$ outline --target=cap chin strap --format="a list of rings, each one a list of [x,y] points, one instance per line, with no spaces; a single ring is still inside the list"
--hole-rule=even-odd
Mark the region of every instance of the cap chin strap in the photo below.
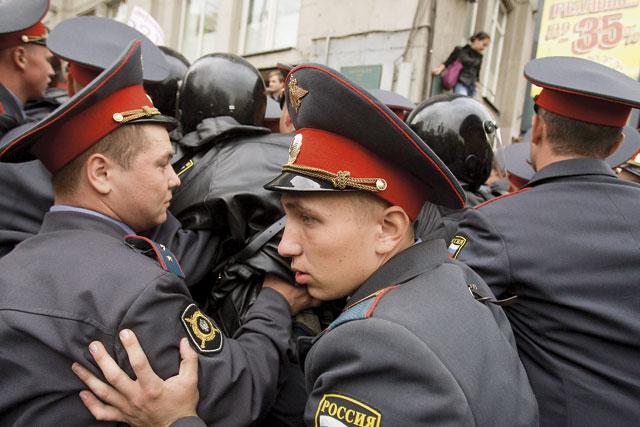
[[[340,171],[336,174],[330,172],[322,169],[292,164],[287,164],[282,167],[282,172],[292,172],[330,182],[336,188],[342,190],[349,188],[371,192],[379,192],[384,191],[387,187],[386,179],[378,178],[352,178],[349,171]]]
[[[136,120],[143,117],[149,117],[161,114],[159,110],[154,107],[144,106],[139,109],[136,109],[122,112],[118,112],[114,113],[112,117],[114,121],[120,124],[124,124],[131,121]]]

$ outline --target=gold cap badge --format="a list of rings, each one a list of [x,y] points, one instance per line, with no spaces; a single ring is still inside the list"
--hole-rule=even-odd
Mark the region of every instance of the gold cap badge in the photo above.
[[[302,134],[296,134],[291,142],[288,153],[289,155],[288,164],[294,164],[300,152],[302,145],[302,141],[303,137]]]
[[[301,99],[309,93],[308,91],[298,86],[296,78],[290,78],[288,83],[289,95],[291,103],[298,113],[301,103]]]

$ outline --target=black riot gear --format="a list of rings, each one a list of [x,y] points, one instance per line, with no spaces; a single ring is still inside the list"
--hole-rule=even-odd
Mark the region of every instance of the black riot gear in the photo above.
[[[145,90],[152,100],[155,107],[159,109],[161,113],[172,117],[176,117],[177,101],[177,95],[180,83],[184,77],[190,64],[188,60],[180,53],[170,48],[163,46],[158,47],[163,53],[169,66],[169,76],[161,82],[148,82],[144,84]]]
[[[426,100],[413,111],[407,120],[411,128],[433,149],[459,180],[463,182],[466,190],[475,191],[486,181],[490,174],[494,160],[494,153],[501,145],[498,127],[490,114],[483,105],[471,98],[456,94],[442,94]]]
[[[261,75],[251,64],[241,57],[230,54],[209,54],[200,58],[189,67],[179,91],[179,118],[185,134],[194,130],[203,119],[224,116],[229,116],[235,119],[240,125],[261,126],[264,118],[266,106],[266,99],[264,82]]]

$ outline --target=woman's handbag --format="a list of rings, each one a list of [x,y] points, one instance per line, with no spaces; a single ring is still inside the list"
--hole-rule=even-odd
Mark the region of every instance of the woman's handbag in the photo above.
[[[458,59],[457,59],[445,68],[442,74],[442,83],[443,87],[449,90],[453,88],[458,81],[463,66],[462,62]]]

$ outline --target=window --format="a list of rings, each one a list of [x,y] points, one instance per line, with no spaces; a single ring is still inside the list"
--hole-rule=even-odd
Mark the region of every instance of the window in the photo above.
[[[106,3],[105,16],[108,18],[118,20],[122,22],[126,20],[127,9],[127,5],[121,0],[114,0]]]
[[[183,0],[182,5],[179,49],[191,62],[204,54],[213,52],[215,49],[215,43],[219,6],[219,0]]]
[[[507,17],[507,12],[506,8],[501,1],[497,1],[492,15],[490,37],[491,35],[491,43],[483,63],[483,67],[488,67],[483,76],[483,95],[490,103],[495,104],[499,73],[505,34]]]
[[[475,1],[471,2],[467,2],[467,8],[465,24],[465,32],[466,38],[462,41],[462,45],[468,44],[468,39],[475,33],[476,19],[477,19],[478,3]]]
[[[242,29],[240,44],[243,53],[247,54],[295,46],[297,36],[300,7],[300,0],[245,0],[243,10]]]

